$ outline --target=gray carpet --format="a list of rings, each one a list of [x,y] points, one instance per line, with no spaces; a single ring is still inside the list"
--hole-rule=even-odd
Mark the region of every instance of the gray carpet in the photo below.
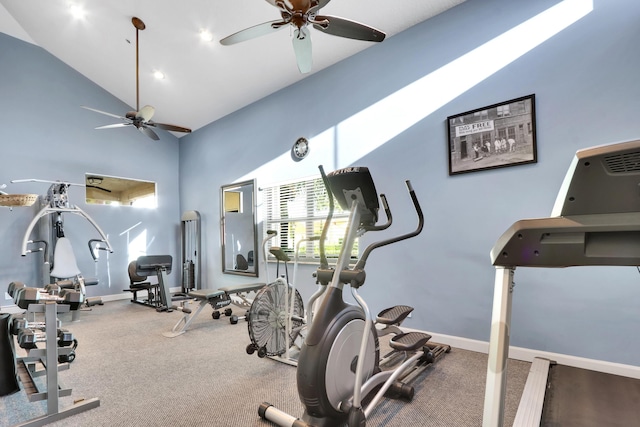
[[[64,408],[79,399],[100,398],[100,406],[50,425],[55,426],[254,426],[269,427],[269,423],[260,419],[257,414],[258,405],[265,400],[296,416],[303,414],[297,395],[295,381],[295,368],[272,360],[246,355],[245,348],[249,341],[246,324],[231,325],[226,317],[212,321],[210,307],[205,308],[185,335],[167,339],[161,332],[169,331],[183,314],[179,312],[159,313],[152,309],[125,301],[115,301],[81,314],[79,322],[72,322],[69,314],[62,315],[63,326],[71,331],[79,341],[76,358],[69,370],[59,373],[61,385],[74,389],[72,395],[61,399],[60,407]],[[474,427],[481,426],[487,361],[487,355],[453,348],[448,354],[414,381],[416,395],[410,404],[387,400],[378,405],[367,425],[388,427],[423,425],[436,426]],[[1,426],[10,426],[47,413],[45,402],[29,403],[23,391],[0,399]],[[505,425],[511,425],[529,369],[530,363],[509,360]]]

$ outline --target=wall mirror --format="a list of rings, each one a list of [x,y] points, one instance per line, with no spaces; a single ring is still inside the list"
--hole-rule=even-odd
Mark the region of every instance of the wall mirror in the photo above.
[[[154,182],[107,176],[99,174],[93,174],[87,173],[85,176],[85,198],[87,204],[95,204],[121,206],[150,207],[154,208],[157,206],[156,195],[156,183]]]
[[[252,276],[258,276],[257,229],[255,206],[255,181],[251,180],[222,186],[220,202],[221,209],[222,268],[224,273]]]

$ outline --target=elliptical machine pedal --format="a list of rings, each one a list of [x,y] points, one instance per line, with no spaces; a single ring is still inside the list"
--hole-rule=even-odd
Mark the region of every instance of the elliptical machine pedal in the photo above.
[[[390,347],[395,350],[405,352],[414,351],[421,347],[425,346],[432,336],[428,334],[420,332],[406,332],[394,336],[390,339],[389,344]]]
[[[413,312],[414,308],[409,306],[403,305],[399,305],[382,310],[379,314],[376,319],[376,323],[388,325],[399,325]]]

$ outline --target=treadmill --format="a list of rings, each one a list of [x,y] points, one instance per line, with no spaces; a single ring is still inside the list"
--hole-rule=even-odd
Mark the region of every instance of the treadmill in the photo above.
[[[578,266],[640,266],[640,140],[626,142],[594,147],[577,151],[559,191],[551,216],[547,218],[526,219],[515,222],[498,240],[491,251],[491,259],[496,271],[483,420],[483,427],[503,426],[505,388],[514,278],[516,267],[552,268]],[[584,418],[590,419],[593,425],[640,425],[640,380],[557,366],[550,369],[553,364],[550,360],[536,358],[533,363],[513,426],[563,425],[586,425]],[[605,394],[619,392],[619,396],[606,395],[611,403],[619,402],[612,415],[595,409],[589,418],[590,405],[606,406]],[[551,398],[557,399],[563,396],[571,396],[575,404],[551,402]],[[546,400],[549,408],[545,410],[544,417],[563,416],[563,420],[543,420],[543,406]],[[594,391],[593,398],[577,395],[578,389]],[[560,384],[571,384],[575,384],[567,389]],[[577,387],[587,381],[592,385]],[[569,413],[573,406],[578,413]]]

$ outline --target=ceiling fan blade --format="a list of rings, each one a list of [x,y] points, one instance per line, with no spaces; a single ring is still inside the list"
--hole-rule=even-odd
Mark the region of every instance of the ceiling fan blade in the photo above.
[[[316,1],[312,1],[312,5],[310,9],[310,11],[317,11],[322,8],[326,6],[330,1],[331,0],[314,0]]]
[[[126,120],[126,118],[125,117],[114,114],[99,110],[89,107],[85,106],[81,106],[82,108],[99,113],[105,115],[115,118]]]
[[[155,110],[153,106],[149,105],[146,105],[136,113],[136,118],[141,118],[144,122],[148,122],[153,117]]]
[[[286,26],[284,21],[280,20],[275,20],[253,26],[235,33],[220,40],[221,45],[230,45],[245,41],[280,30]]]
[[[85,185],[86,188],[92,188],[106,192],[111,193],[112,191],[108,189],[104,188],[94,185]]]
[[[114,124],[97,127],[94,129],[108,129],[115,128],[124,127],[132,125],[132,123],[120,123],[118,124]]]
[[[150,138],[157,141],[159,138],[157,134],[154,131],[143,125],[142,125],[137,128],[141,131],[141,132]]]
[[[306,27],[302,27],[301,29],[295,29],[292,41],[298,67],[300,72],[304,74],[310,72],[312,67],[312,47],[310,34]]]
[[[377,42],[382,42],[386,36],[385,33],[374,28],[360,23],[343,18],[327,15],[315,15],[315,21],[328,21],[327,25],[314,24],[314,28],[331,35],[359,40]]]
[[[188,133],[191,133],[191,129],[179,126],[168,124],[153,122],[147,122],[146,125],[155,127],[169,131]]]

